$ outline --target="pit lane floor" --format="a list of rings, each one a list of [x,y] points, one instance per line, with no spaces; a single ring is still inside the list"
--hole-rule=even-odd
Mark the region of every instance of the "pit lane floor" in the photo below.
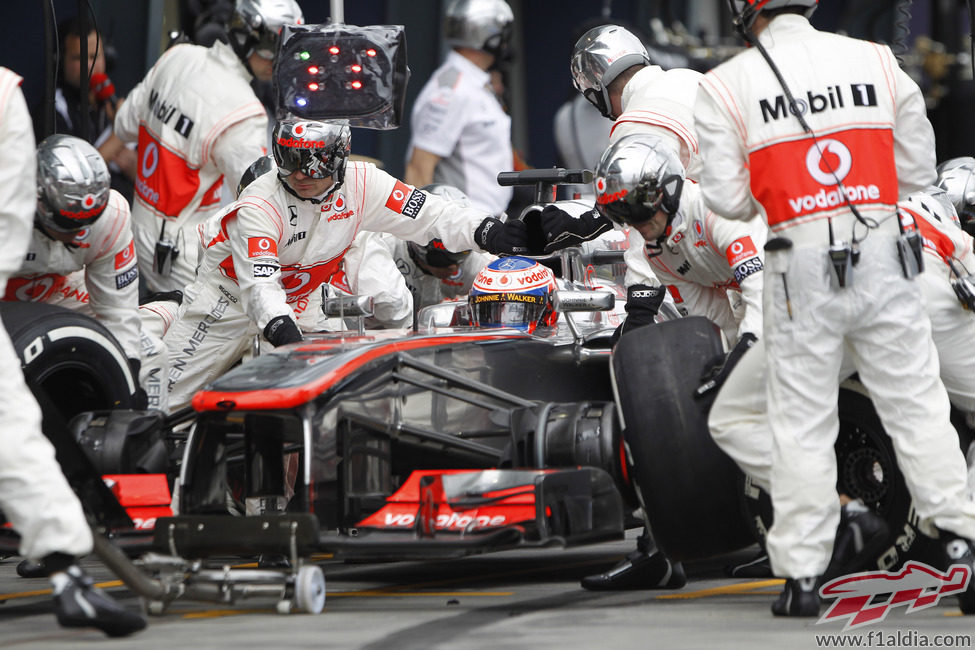
[[[860,647],[911,647],[924,642],[934,646],[935,635],[950,635],[953,647],[971,647],[975,641],[975,618],[961,617],[953,598],[924,610],[905,614],[905,606],[894,608],[883,622],[845,633],[841,623],[816,624],[816,619],[776,619],[768,611],[782,581],[729,579],[721,569],[725,564],[750,558],[754,550],[685,565],[690,583],[680,591],[588,592],[579,587],[579,578],[610,566],[634,545],[632,540],[564,550],[511,551],[450,561],[353,564],[321,560],[327,583],[326,611],[316,616],[304,614],[278,615],[272,602],[246,601],[238,607],[178,600],[162,616],[150,617],[149,628],[131,637],[114,641],[93,630],[69,630],[58,627],[52,612],[47,579],[20,579],[14,570],[19,557],[0,562],[0,648],[66,648],[315,648],[422,649],[591,648],[808,648],[850,646],[859,638]],[[105,588],[129,608],[139,608],[139,599],[118,582],[94,559],[84,565]],[[828,645],[817,642],[817,635],[840,635],[846,638]],[[901,646],[890,642],[900,633]]]

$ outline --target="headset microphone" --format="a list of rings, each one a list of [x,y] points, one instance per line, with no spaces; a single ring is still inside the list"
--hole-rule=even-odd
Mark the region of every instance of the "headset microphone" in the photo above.
[[[117,97],[115,93],[115,87],[109,77],[104,73],[96,73],[91,76],[89,84],[91,92],[94,92],[97,103],[103,103],[107,102],[111,104],[114,109],[117,103]]]

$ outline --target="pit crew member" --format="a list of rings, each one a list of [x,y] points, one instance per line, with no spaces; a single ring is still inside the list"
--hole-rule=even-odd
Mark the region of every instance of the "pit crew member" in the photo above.
[[[514,14],[505,0],[454,0],[447,9],[444,25],[445,43],[452,48],[445,60],[423,87],[416,99],[411,116],[411,134],[404,180],[417,188],[435,182],[449,184],[462,190],[477,208],[499,216],[504,212],[512,198],[512,188],[499,186],[496,179],[499,172],[513,169],[514,159],[511,140],[511,120],[491,88],[489,70],[507,57]]]
[[[180,290],[194,280],[197,264],[196,227],[220,208],[223,178],[236,181],[252,161],[266,152],[268,122],[265,109],[252,90],[250,80],[270,81],[281,26],[303,22],[303,15],[295,0],[237,0],[228,24],[229,45],[218,41],[208,48],[190,44],[175,45],[158,60],[120,108],[115,123],[115,132],[123,141],[139,143],[135,198],[132,210],[140,270],[149,292]]]
[[[0,457],[0,508],[20,537],[20,553],[33,562],[42,562],[49,572],[53,589],[55,613],[60,624],[67,627],[95,627],[112,636],[128,635],[145,627],[145,619],[123,608],[107,594],[93,587],[92,581],[77,564],[77,559],[92,551],[92,535],[80,503],[65,479],[55,458],[55,450],[41,430],[41,412],[20,371],[20,364],[5,328],[0,327],[0,362],[7,371],[0,374],[0,433],[4,442]],[[0,264],[0,287],[15,272],[28,243],[37,201],[35,146],[30,116],[20,87],[21,78],[6,68],[0,68],[0,228],[8,253]]]
[[[8,279],[3,299],[7,301],[41,302],[58,305],[93,316],[109,328],[127,354],[134,376],[141,379],[140,326],[138,311],[138,272],[128,202],[115,190],[110,189],[110,175],[104,160],[93,146],[74,136],[55,134],[42,141],[37,148],[36,193],[37,197],[34,228],[19,270]]]
[[[969,157],[958,157],[946,161],[937,166],[938,177],[937,185],[943,189],[954,206],[963,229],[975,237],[975,158]]]
[[[949,405],[914,276],[921,254],[896,217],[897,199],[934,182],[934,138],[918,86],[901,70],[888,47],[814,30],[807,20],[817,0],[736,0],[736,23],[753,46],[713,69],[702,78],[694,116],[702,153],[708,162],[700,176],[705,199],[712,211],[732,219],[750,219],[757,208],[777,236],[766,245],[763,337],[768,358],[768,416],[773,438],[771,485],[775,520],[766,542],[773,571],[788,581],[771,609],[776,616],[819,616],[818,582],[829,564],[841,505],[835,490],[838,376],[846,347],[891,437],[924,530],[962,536],[944,544],[952,560],[971,564],[974,559],[968,541],[975,533],[975,504],[967,498],[965,463],[949,420]],[[963,611],[975,610],[975,588],[960,597]],[[790,79],[788,93],[779,79]]]
[[[439,237],[447,247],[459,250],[478,247],[498,253],[523,252],[527,239],[522,221],[503,222],[487,214],[417,190],[365,162],[347,162],[352,131],[344,124],[287,119],[277,122],[271,140],[278,173],[262,175],[244,190],[233,210],[206,223],[207,237],[197,282],[187,288],[179,318],[167,333],[165,341],[170,354],[170,409],[187,405],[195,392],[239,359],[252,334],[261,333],[274,347],[302,340],[293,305],[333,278],[356,235],[366,229],[424,242]]]

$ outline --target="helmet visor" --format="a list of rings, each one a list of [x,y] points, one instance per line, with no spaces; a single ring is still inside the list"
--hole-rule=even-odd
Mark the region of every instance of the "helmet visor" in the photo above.
[[[279,175],[285,177],[299,171],[308,177],[318,179],[332,177],[341,165],[343,156],[335,151],[333,147],[322,149],[302,149],[282,146],[276,148],[276,160]]]
[[[512,327],[523,329],[533,330],[544,313],[547,302],[547,296],[517,293],[501,293],[479,294],[471,297],[472,316],[474,324],[481,327]]]
[[[625,200],[620,200],[605,204],[597,203],[597,209],[600,214],[620,226],[640,224],[647,221],[653,217],[661,206],[662,202],[662,195],[658,195],[657,200],[648,205],[640,202],[632,203]]]

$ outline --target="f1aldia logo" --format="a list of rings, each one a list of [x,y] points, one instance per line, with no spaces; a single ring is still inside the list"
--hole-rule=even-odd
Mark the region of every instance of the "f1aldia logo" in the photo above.
[[[878,571],[842,576],[823,585],[819,591],[822,599],[837,599],[822,616],[817,623],[847,619],[844,631],[883,621],[892,608],[903,605],[907,606],[906,613],[911,613],[934,606],[944,597],[958,595],[966,590],[971,579],[972,568],[962,564],[952,565],[945,574],[921,562],[908,561],[899,572]]]
[[[807,169],[812,178],[822,185],[829,186],[838,185],[849,173],[852,166],[852,156],[850,150],[840,141],[833,139],[824,139],[813,143],[808,150],[805,159]]]

